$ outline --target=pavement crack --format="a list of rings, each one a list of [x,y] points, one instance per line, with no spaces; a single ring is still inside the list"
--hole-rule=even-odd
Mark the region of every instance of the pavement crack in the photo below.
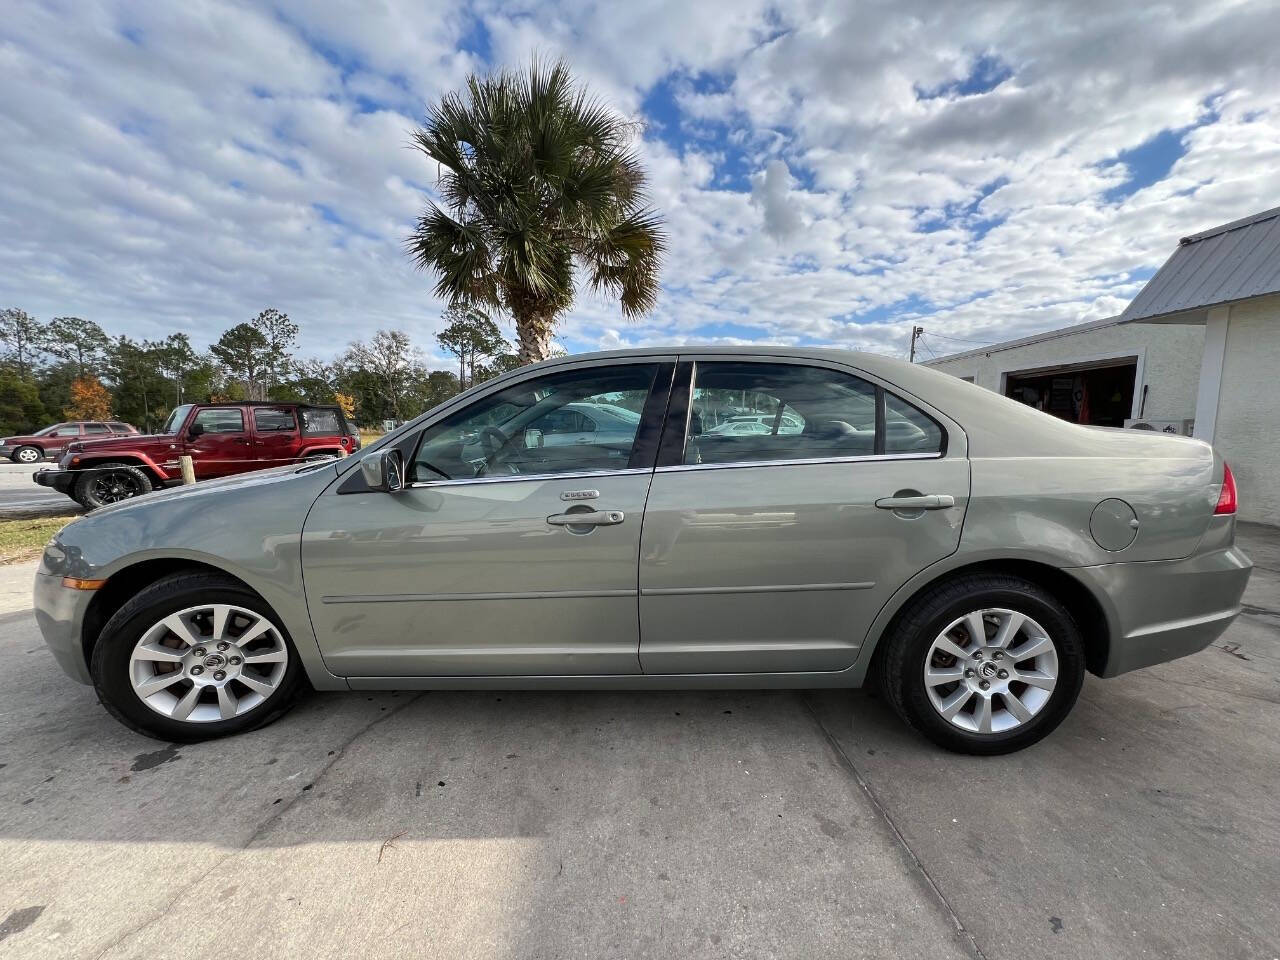
[[[800,700],[835,756],[838,764],[855,782],[879,817],[920,883],[926,888],[947,916],[959,940],[975,960],[987,960],[987,957],[937,882],[913,850],[885,805],[880,799],[865,776],[831,730],[827,727],[808,694],[800,694]]]
[[[246,851],[272,826],[277,822],[309,791],[300,788],[288,802],[278,807],[273,814],[260,823],[240,846],[217,858],[209,867],[183,886],[153,915],[121,933],[94,955],[94,960],[100,960],[123,943],[144,932],[167,915],[171,907],[231,859]],[[426,691],[416,694],[394,708],[375,716],[351,734],[308,782],[312,788],[321,781],[343,757],[353,744],[380,724],[401,712],[421,698]]]

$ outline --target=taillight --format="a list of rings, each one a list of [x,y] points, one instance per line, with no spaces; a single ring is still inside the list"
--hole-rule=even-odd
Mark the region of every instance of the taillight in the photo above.
[[[1228,465],[1224,461],[1224,473],[1221,491],[1214,511],[1215,515],[1226,515],[1235,514],[1237,510],[1237,490],[1233,475]]]

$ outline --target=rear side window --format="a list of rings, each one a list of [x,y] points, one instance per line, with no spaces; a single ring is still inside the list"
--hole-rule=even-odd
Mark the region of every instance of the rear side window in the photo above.
[[[134,432],[133,428],[128,425],[121,422],[110,422],[108,425],[111,430],[116,433],[124,433],[126,434]]]
[[[339,435],[344,432],[337,410],[332,408],[302,408],[298,412],[302,422],[302,430],[305,435]]]
[[[205,433],[211,434],[220,433],[239,433],[245,431],[245,425],[243,411],[235,408],[211,408],[198,411],[191,425],[203,427]]]
[[[85,423],[85,435],[105,435],[110,433],[108,426],[104,423]]]
[[[942,448],[942,432],[940,426],[927,415],[911,404],[887,391],[884,396],[885,410],[885,435],[884,450],[886,454],[903,453],[939,453]]]
[[[296,429],[294,417],[292,410],[284,408],[254,407],[253,412],[255,428],[258,432],[290,432]]]
[[[686,465],[837,459],[878,455],[941,453],[944,439],[940,426],[915,406],[853,374],[819,366],[725,361],[696,364],[683,460]]]

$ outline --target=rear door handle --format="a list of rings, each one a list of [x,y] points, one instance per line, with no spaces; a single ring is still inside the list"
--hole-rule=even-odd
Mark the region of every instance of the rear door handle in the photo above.
[[[884,497],[875,501],[875,506],[880,509],[895,510],[935,510],[955,507],[955,498],[951,495],[934,495]]]
[[[614,510],[595,511],[568,512],[547,517],[547,523],[560,526],[600,526],[621,524],[625,519],[624,511]]]

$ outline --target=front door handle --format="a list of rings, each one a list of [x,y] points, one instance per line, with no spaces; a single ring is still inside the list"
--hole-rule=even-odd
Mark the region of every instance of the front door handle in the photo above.
[[[603,510],[601,511],[590,511],[570,512],[554,515],[547,517],[547,523],[559,526],[600,526],[621,524],[625,519],[624,511],[614,510]]]
[[[931,495],[905,496],[895,496],[882,498],[875,501],[875,506],[880,509],[895,510],[934,510],[952,508],[955,504],[955,499],[953,495]]]

